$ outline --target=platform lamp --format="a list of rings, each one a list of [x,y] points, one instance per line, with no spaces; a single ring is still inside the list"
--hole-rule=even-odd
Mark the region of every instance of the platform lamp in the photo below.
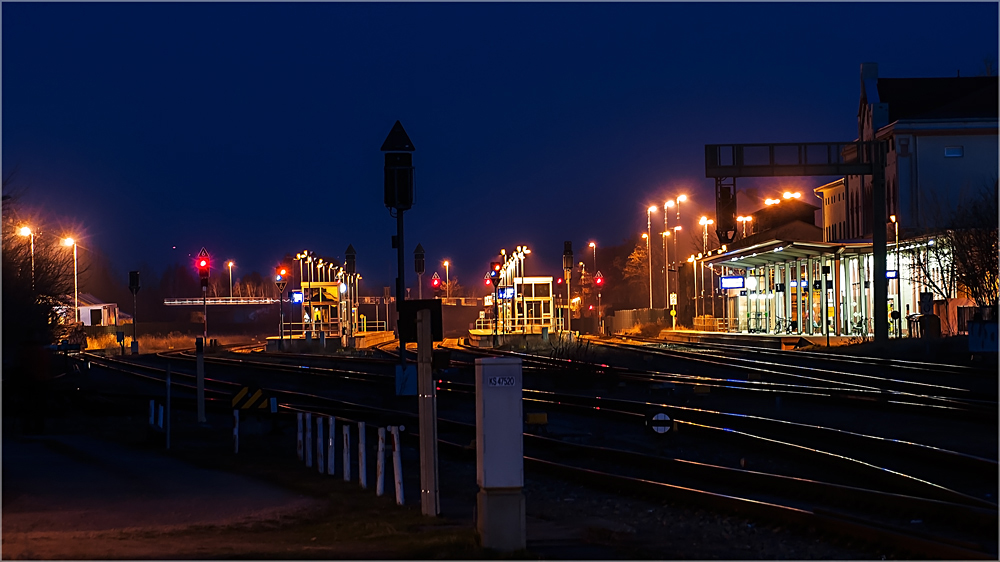
[[[79,322],[78,291],[78,274],[77,243],[73,238],[67,237],[62,240],[62,244],[67,247],[71,246],[73,247],[74,267],[74,308],[75,306],[74,322]]]

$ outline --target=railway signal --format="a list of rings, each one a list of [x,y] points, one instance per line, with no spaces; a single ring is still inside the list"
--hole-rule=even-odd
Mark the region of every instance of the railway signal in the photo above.
[[[594,276],[593,281],[594,279],[594,284],[598,287],[602,287],[604,280],[602,273],[599,271],[597,271]]]

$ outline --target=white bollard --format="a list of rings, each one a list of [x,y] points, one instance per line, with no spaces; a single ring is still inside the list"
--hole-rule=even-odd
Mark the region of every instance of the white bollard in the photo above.
[[[316,452],[318,473],[322,474],[325,472],[324,467],[323,428],[323,421],[322,417],[317,418]]]
[[[299,412],[301,413],[297,413],[297,455],[300,461],[302,461],[304,453],[303,442],[303,413]]]
[[[305,413],[305,464],[307,468],[311,468],[313,466],[312,453],[312,434],[311,413]]]
[[[393,440],[393,463],[395,486],[397,505],[404,505],[404,496],[401,463],[401,447],[398,429],[398,426],[392,426],[390,429]]]
[[[376,492],[377,496],[382,496],[384,493],[384,479],[385,457],[385,428],[378,428],[378,442],[377,457]]]
[[[158,411],[157,426],[162,430],[164,423],[164,405],[158,405]]]
[[[343,448],[344,456],[343,460],[344,472],[344,481],[350,481],[351,477],[350,458],[350,426],[344,423],[343,428]]]
[[[234,450],[234,454],[238,454],[239,450],[239,410],[233,410],[234,420],[233,434]]]
[[[334,432],[335,426],[334,417],[328,417],[328,429],[327,452],[327,475],[334,475],[335,471],[334,452]]]
[[[358,422],[358,430],[359,434],[358,447],[359,462],[358,460],[359,469],[359,482],[362,488],[362,489],[367,489],[366,459],[365,448],[366,444],[365,433],[365,422]]]
[[[155,402],[152,398],[149,402],[149,425],[152,426],[154,425],[154,420]]]

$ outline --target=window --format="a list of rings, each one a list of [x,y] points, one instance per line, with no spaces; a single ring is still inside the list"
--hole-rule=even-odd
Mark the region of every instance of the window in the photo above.
[[[538,284],[534,284],[534,297],[550,297],[549,284],[545,283],[540,283]]]
[[[945,147],[945,152],[944,156],[947,158],[964,157],[964,146],[952,146],[950,147]]]

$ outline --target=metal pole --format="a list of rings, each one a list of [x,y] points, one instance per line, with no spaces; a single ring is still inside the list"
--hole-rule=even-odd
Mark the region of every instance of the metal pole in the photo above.
[[[396,305],[397,313],[401,310],[402,304],[405,299],[405,286],[404,231],[403,210],[397,208],[397,238],[398,276],[396,282]],[[405,373],[406,368],[405,349],[405,341],[400,336],[399,341],[399,359],[402,372]],[[397,329],[398,327],[398,313],[397,315]]]
[[[232,267],[232,263],[229,263],[230,284],[230,297],[232,300],[233,296],[233,288]]]
[[[525,301],[525,276],[526,278],[525,269],[525,265],[524,258],[520,256],[521,274],[521,283],[522,311],[524,315],[524,323],[523,327],[522,332],[527,333],[527,322],[528,316]]]
[[[446,298],[450,298],[450,286],[449,265],[451,265],[447,263],[445,264],[446,270]]]
[[[432,374],[432,354],[431,313],[425,309],[417,313],[418,340],[419,430],[420,437],[421,481],[421,509],[423,515],[437,516],[440,511],[438,477],[437,433],[437,419],[435,385]]]
[[[886,310],[888,299],[888,280],[886,276],[887,251],[886,246],[886,223],[887,219],[886,206],[885,161],[886,141],[875,141],[871,144],[873,151],[872,200],[873,198],[872,212],[873,272],[872,276],[873,294],[872,304],[874,320],[874,340],[879,343],[885,343],[888,338],[888,320]]]
[[[665,298],[664,305],[665,310],[669,308],[669,268],[669,245],[667,239],[670,234],[668,226],[668,219],[669,215],[667,211],[668,208],[665,203],[664,208],[664,233],[663,237],[664,259]]]
[[[902,308],[901,293],[901,267],[899,253],[899,221],[894,222],[895,233],[896,275],[897,292],[896,306],[896,310],[898,314],[896,321],[897,326],[896,333],[897,338],[901,337]]]
[[[133,342],[137,342],[137,303],[136,292],[133,292]]]
[[[168,361],[166,368],[166,401],[165,440],[166,450],[170,450],[171,438],[171,368]]]
[[[35,287],[35,271],[34,248],[34,234],[32,231],[30,234],[30,245],[31,267],[32,289],[33,291]]]
[[[205,340],[196,338],[196,388],[197,412],[198,424],[206,424],[204,396],[204,350]]]
[[[652,298],[652,267],[650,246],[651,232],[651,212],[647,209],[647,253],[649,265],[649,308],[653,309]]]
[[[207,286],[202,286],[203,294],[203,337],[207,345]]]
[[[80,317],[78,303],[78,273],[77,250],[77,245],[75,240],[73,245],[74,253],[74,286],[75,316],[75,322],[80,322]]]

